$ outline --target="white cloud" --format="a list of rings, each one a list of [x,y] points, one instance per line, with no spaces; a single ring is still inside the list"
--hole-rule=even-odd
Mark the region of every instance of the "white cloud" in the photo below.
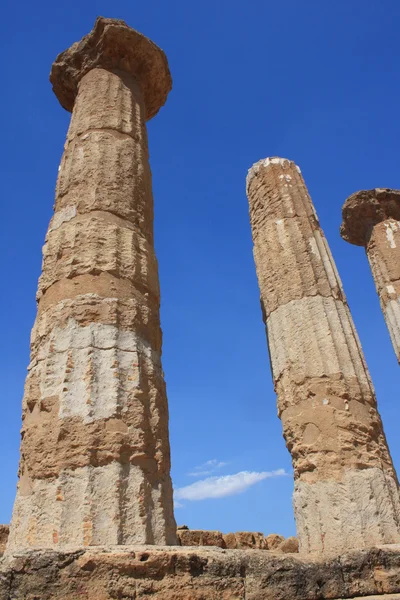
[[[196,477],[202,477],[213,474],[214,472],[228,464],[227,462],[219,461],[216,459],[212,459],[207,461],[201,465],[194,468],[193,471],[188,473],[189,476]]]
[[[254,472],[244,471],[230,475],[209,477],[189,485],[175,489],[174,494],[175,501],[180,500],[196,501],[211,498],[220,498],[238,494],[243,492],[253,485],[268,478],[284,476],[288,475],[283,468],[274,471]]]
[[[184,508],[184,505],[178,501],[174,498],[174,509]]]

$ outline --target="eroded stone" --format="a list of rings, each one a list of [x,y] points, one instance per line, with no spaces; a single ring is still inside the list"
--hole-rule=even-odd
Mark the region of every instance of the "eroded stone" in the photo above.
[[[18,598],[38,598],[46,600],[108,600],[123,598],[134,600],[150,598],[156,600],[304,600],[338,600],[362,598],[370,600],[396,600],[400,595],[400,553],[398,545],[352,552],[333,559],[309,559],[297,554],[278,554],[262,550],[225,550],[217,548],[162,548],[151,546],[118,546],[113,548],[79,550],[66,553],[50,551],[21,554],[0,564],[0,599]]]
[[[397,358],[400,364],[400,190],[384,189],[377,189],[361,191],[354,194],[347,199],[342,209],[343,219],[341,227],[341,234],[343,238],[351,243],[365,247],[381,306]]]
[[[145,100],[147,120],[152,118],[164,104],[172,86],[172,82],[166,57],[163,51],[145,36],[129,27],[121,20],[100,17],[96,20],[93,30],[80,41],[75,43],[59,55],[52,67],[50,78],[54,92],[64,108],[71,112],[73,108],[79,85],[83,77],[93,69],[100,68],[109,71],[121,71],[136,78],[140,85],[141,91]]]
[[[71,109],[78,93],[57,182],[55,210],[43,250],[43,268],[38,291],[38,313],[31,337],[31,359],[25,386],[19,482],[7,547],[8,554],[20,549],[81,547],[108,544],[174,544],[177,539],[173,508],[168,425],[168,407],[161,361],[161,341],[158,270],[153,244],[153,204],[145,122],[162,106],[171,85],[165,55],[151,42],[119,21],[99,18],[92,33],[58,57],[52,71],[52,83],[62,104]]]
[[[348,549],[400,541],[400,510],[397,478],[388,449],[371,381],[334,261],[320,226],[311,200],[299,170],[293,162],[276,158],[258,162],[249,172],[247,184],[256,266],[260,289],[264,320],[266,324],[274,384],[278,397],[278,412],[282,421],[285,440],[292,457],[295,476],[294,504],[300,552],[340,553]],[[365,513],[365,522],[359,517]]]

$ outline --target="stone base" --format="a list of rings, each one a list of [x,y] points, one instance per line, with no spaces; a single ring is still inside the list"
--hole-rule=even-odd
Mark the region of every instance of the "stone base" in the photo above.
[[[279,554],[264,550],[226,550],[217,548],[145,546],[94,548],[64,552],[40,551],[15,554],[0,561],[0,600],[136,600],[141,598],[159,600],[336,600],[361,597],[365,600],[389,598],[400,600],[400,544],[352,552],[339,557],[327,559],[302,557],[297,554]]]

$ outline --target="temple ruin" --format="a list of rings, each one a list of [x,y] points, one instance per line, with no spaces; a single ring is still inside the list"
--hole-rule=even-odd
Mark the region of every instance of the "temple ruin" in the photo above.
[[[49,76],[59,103],[72,114],[58,177],[54,213],[47,232],[37,296],[38,310],[31,338],[31,356],[24,394],[19,479],[11,526],[0,526],[0,600],[133,600],[152,598],[156,600],[400,600],[400,503],[398,482],[382,426],[369,373],[335,264],[298,166],[290,160],[275,157],[259,161],[248,171],[247,188],[255,260],[279,414],[295,474],[294,505],[298,539],[270,533],[202,531],[176,525],[173,512],[167,400],[161,361],[160,291],[153,237],[153,199],[145,123],[164,105],[173,82],[163,50],[122,21],[99,17],[88,35],[58,56]],[[345,203],[343,236],[354,243],[365,245],[396,349],[400,344],[398,309],[398,195],[394,190],[374,190]]]
[[[398,362],[400,363],[400,190],[377,188],[377,189],[360,191],[350,196],[346,201],[343,207],[343,220],[341,228],[341,236],[347,241],[353,244],[365,247],[381,306]]]

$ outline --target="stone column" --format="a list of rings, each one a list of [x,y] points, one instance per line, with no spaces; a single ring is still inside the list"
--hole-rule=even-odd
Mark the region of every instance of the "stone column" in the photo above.
[[[57,57],[50,75],[53,89],[63,107],[73,112],[58,176],[54,214],[49,227],[43,252],[43,268],[38,291],[38,312],[31,338],[31,360],[25,389],[19,481],[7,552],[30,548],[58,548],[118,544],[176,544],[176,526],[173,513],[167,402],[161,359],[160,301],[158,271],[153,242],[153,202],[145,123],[163,106],[172,84],[165,55],[156,45],[121,21],[99,18],[92,32]]]
[[[348,198],[343,207],[343,220],[341,228],[341,236],[347,241],[353,244],[365,247],[383,312],[398,362],[400,363],[400,190],[386,189],[376,189],[357,192]]]
[[[294,507],[301,552],[337,553],[350,549],[400,541],[400,508],[398,482],[389,452],[368,371],[335,265],[299,168],[291,161],[279,157],[259,161],[250,169],[247,182],[255,260],[268,339],[274,384],[278,399],[278,413],[282,421],[285,440],[292,457],[295,478]]]

